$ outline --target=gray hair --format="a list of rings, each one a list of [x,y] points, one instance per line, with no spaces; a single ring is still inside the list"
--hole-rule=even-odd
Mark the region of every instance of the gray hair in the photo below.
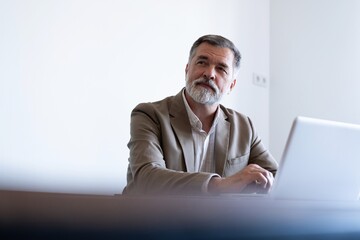
[[[194,42],[190,50],[189,58],[189,62],[194,57],[197,47],[201,44],[205,42],[209,44],[217,47],[226,48],[230,49],[233,53],[234,57],[234,64],[235,72],[239,71],[240,65],[241,55],[239,51],[235,45],[231,41],[226,38],[219,35],[204,35]]]

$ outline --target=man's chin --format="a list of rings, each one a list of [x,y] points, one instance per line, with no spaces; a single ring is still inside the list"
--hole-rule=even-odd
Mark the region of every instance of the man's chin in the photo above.
[[[210,91],[214,94],[216,94],[216,90],[211,86],[205,83],[197,83],[196,86],[197,88],[206,89],[206,91]]]
[[[213,99],[209,99],[197,98],[193,98],[194,100],[195,101],[201,104],[208,105],[212,105],[217,104],[220,102]]]
[[[196,102],[202,104],[207,105],[211,105],[216,104],[220,102],[220,99],[216,99],[215,100],[216,96],[213,96],[214,92],[209,90],[209,88],[208,87],[196,86],[196,89],[192,89],[192,91],[188,91],[189,96]]]

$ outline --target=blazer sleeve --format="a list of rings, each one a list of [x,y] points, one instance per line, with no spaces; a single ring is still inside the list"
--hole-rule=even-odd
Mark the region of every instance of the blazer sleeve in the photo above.
[[[164,114],[164,109],[159,112],[159,106],[155,106],[151,103],[139,104],[131,113],[131,118],[130,131],[131,137],[128,146],[130,152],[127,178],[128,184],[122,193],[139,194],[201,194],[206,188],[208,183],[213,176],[218,176],[217,174],[205,173],[193,173],[185,172],[186,169],[180,169],[174,170],[167,167],[168,163],[172,161],[179,161],[178,159],[170,160],[172,154],[167,153],[166,156],[164,155],[163,142],[168,140],[165,136],[164,131],[172,131],[168,118],[168,114]]]
[[[256,131],[251,120],[248,118],[250,128],[253,134],[252,135],[251,144],[251,148],[249,160],[249,164],[252,163],[257,164],[263,168],[269,171],[275,176],[276,173],[278,168],[278,164],[277,162],[268,150],[266,149]]]

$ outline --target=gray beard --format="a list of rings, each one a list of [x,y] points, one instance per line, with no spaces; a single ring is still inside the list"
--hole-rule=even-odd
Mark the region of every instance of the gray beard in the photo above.
[[[209,80],[202,78],[197,79],[190,83],[186,77],[186,88],[187,92],[194,100],[195,101],[202,104],[212,105],[213,104],[219,103],[223,96],[223,95],[220,91],[216,85],[213,80]],[[206,83],[212,87],[213,91],[207,88],[200,86],[198,86],[198,83]]]

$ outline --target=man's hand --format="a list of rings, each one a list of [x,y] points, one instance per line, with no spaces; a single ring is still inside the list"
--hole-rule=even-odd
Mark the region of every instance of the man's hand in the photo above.
[[[208,187],[208,191],[211,193],[238,193],[242,191],[249,185],[255,185],[259,192],[267,192],[271,187],[273,183],[274,179],[272,173],[268,171],[256,164],[250,164],[237,173],[229,177],[225,178],[213,177],[210,181]]]

